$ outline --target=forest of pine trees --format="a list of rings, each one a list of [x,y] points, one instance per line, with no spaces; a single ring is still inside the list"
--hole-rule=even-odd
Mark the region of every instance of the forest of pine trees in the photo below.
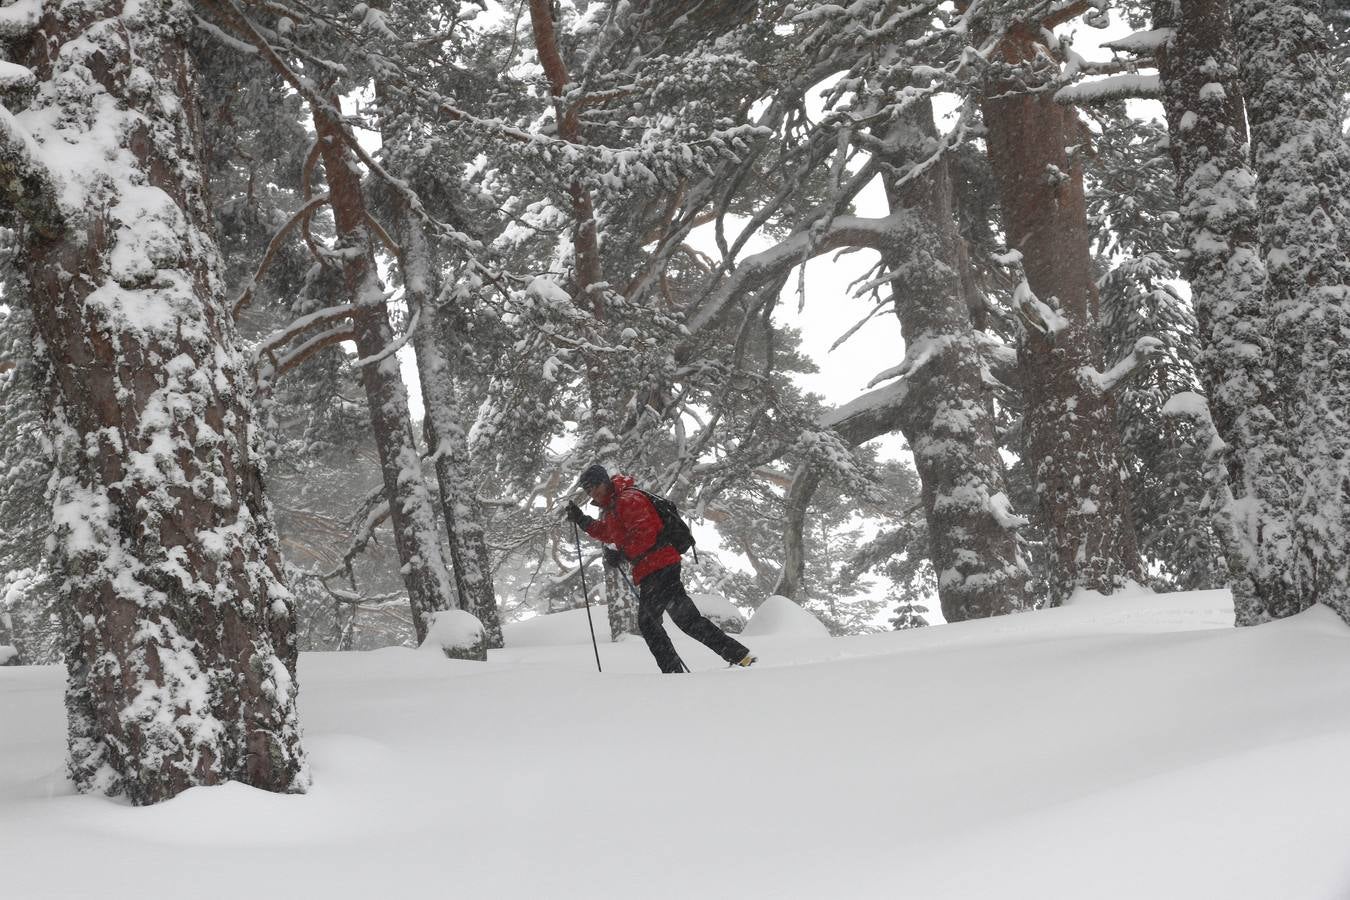
[[[707,535],[685,581],[747,609],[778,593],[811,610],[836,634],[994,616],[1057,605],[1079,590],[1233,588],[1238,625],[1258,624],[1324,603],[1350,622],[1350,184],[1343,10],[1322,0],[854,0],[373,0],[0,1],[0,652],[5,660],[66,665],[70,774],[79,788],[152,804],[193,785],[235,780],[276,791],[304,792],[310,777],[296,710],[298,652],[422,643],[439,613],[464,609],[482,623],[485,649],[501,648],[503,621],[581,606],[581,568],[615,638],[637,627],[630,587],[563,526],[557,512],[584,466],[596,460],[672,500]],[[871,385],[838,406],[798,386],[818,366],[783,313],[801,303],[827,305],[841,342],[893,315],[904,343],[865,364]],[[849,253],[864,261],[863,275],[805,290],[806,263]],[[875,442],[890,435],[905,449],[888,457]]]

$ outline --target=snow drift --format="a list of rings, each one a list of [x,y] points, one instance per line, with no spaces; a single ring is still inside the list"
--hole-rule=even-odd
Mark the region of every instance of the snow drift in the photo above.
[[[1081,599],[1063,609],[859,638],[806,637],[791,617],[744,638],[762,661],[751,670],[732,669],[691,641],[675,638],[693,676],[659,676],[640,639],[600,645],[605,674],[596,674],[583,610],[508,626],[508,648],[481,664],[399,649],[301,657],[301,713],[316,783],[306,796],[276,796],[237,785],[194,789],[163,805],[139,809],[72,792],[63,775],[62,671],[54,668],[0,668],[0,882],[5,896],[142,897],[147,889],[197,897],[281,896],[398,897],[450,891],[462,896],[577,898],[799,897],[1030,898],[1343,898],[1350,895],[1350,630],[1324,608],[1258,628],[1234,630],[1225,592]]]

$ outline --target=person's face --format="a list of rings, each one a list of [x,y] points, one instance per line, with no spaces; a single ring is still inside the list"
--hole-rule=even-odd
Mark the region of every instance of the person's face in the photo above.
[[[608,501],[612,493],[611,487],[609,483],[602,483],[587,490],[592,501],[597,507],[603,507]]]

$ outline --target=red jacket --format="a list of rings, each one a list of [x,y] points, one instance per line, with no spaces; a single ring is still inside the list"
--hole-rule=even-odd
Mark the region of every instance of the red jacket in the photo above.
[[[611,479],[614,491],[607,505],[603,507],[601,517],[585,528],[587,534],[605,543],[617,545],[630,562],[634,561],[632,576],[635,584],[640,583],[648,574],[681,562],[681,553],[668,544],[652,550],[662,529],[662,521],[653,504],[642,492],[634,487],[634,479],[625,475],[616,475]]]

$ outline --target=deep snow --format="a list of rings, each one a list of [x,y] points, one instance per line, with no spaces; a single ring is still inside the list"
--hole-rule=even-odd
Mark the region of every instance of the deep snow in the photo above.
[[[707,650],[676,639],[693,676],[659,676],[639,639],[600,646],[605,674],[596,674],[583,611],[507,626],[508,647],[482,665],[404,650],[302,655],[300,708],[317,784],[307,797],[281,797],[236,785],[194,790],[159,807],[135,809],[99,797],[73,796],[63,777],[62,672],[55,668],[0,668],[0,895],[7,897],[424,897],[637,898],[883,897],[928,898],[1347,898],[1350,887],[1350,630],[1325,608],[1256,629],[1231,629],[1231,602],[1223,592],[1082,599],[1066,608],[970,623],[853,638],[827,638],[791,623],[744,638],[761,659],[753,670],[727,669]]]

